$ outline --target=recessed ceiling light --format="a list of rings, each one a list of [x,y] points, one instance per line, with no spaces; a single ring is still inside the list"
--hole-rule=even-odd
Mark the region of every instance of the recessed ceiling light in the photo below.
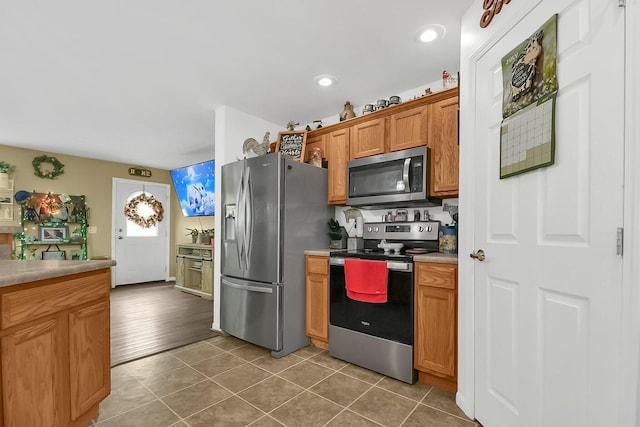
[[[336,81],[335,77],[328,75],[322,75],[318,76],[314,79],[317,84],[321,86],[325,87],[333,85]]]
[[[423,27],[417,32],[415,38],[416,42],[421,43],[426,43],[431,42],[439,38],[443,38],[446,32],[446,30],[444,26],[437,24],[432,24]]]
[[[437,34],[435,30],[431,29],[427,29],[421,34],[419,38],[421,42],[430,42],[436,39],[438,35]]]

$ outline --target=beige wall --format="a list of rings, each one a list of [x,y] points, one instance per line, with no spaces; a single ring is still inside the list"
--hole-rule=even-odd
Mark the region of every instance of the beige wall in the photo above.
[[[64,193],[72,195],[85,195],[87,205],[90,209],[89,213],[88,224],[97,227],[97,234],[88,234],[88,256],[111,256],[112,210],[111,202],[112,192],[112,177],[144,181],[169,184],[171,197],[170,222],[170,276],[175,277],[175,243],[191,242],[191,238],[185,228],[214,229],[214,216],[185,218],[180,211],[178,201],[171,180],[169,171],[141,166],[145,164],[143,160],[137,163],[125,164],[40,151],[29,150],[10,146],[0,145],[0,159],[16,166],[16,171],[9,176],[15,181],[15,191],[23,190],[41,192]],[[64,165],[64,173],[55,179],[45,179],[35,176],[32,164],[33,159],[44,154],[55,157]],[[133,166],[143,167],[152,171],[152,178],[142,178],[129,175],[127,170]],[[0,222],[1,225],[19,224],[20,211],[19,205],[15,205],[13,222]]]

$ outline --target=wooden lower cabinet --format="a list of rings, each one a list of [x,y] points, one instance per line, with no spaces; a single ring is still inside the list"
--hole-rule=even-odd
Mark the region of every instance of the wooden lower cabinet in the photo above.
[[[326,256],[318,256],[306,255],[306,333],[310,338],[313,345],[324,349],[328,349],[329,306],[329,258]]]
[[[415,280],[415,319],[414,366],[419,372],[419,381],[452,392],[457,391],[457,264],[417,262]]]
[[[107,301],[100,301],[71,311],[69,315],[70,373],[71,419],[77,419],[110,393],[110,342],[106,339],[104,331],[108,331],[110,327],[110,307]]]
[[[0,337],[1,374],[0,389],[1,401],[0,426],[87,426],[98,414],[99,404],[110,392],[110,271],[107,269],[7,287],[0,289],[0,307],[2,311]]]
[[[60,315],[52,318],[34,323],[29,326],[16,329],[1,337],[3,421],[3,426],[64,426],[69,418],[68,406],[65,401],[65,368],[61,362],[65,356],[64,320]]]

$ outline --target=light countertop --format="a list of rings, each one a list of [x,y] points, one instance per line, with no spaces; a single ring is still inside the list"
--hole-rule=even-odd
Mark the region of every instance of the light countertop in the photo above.
[[[112,267],[117,263],[112,260],[91,260],[87,261],[67,260],[37,260],[33,261],[15,260],[0,260],[0,287],[8,286],[41,280],[69,275]]]
[[[458,264],[458,254],[448,254],[435,252],[421,255],[413,255],[414,262],[428,262],[439,263]]]
[[[413,259],[416,262],[430,262],[441,263],[458,264],[458,254],[451,254],[437,253],[435,252],[422,255],[414,255]],[[331,252],[336,251],[345,251],[346,249],[339,250],[331,249],[316,249],[312,250],[307,250],[303,253],[306,255],[323,256],[329,256]]]
[[[347,249],[315,249],[313,250],[307,250],[303,253],[306,255],[323,256],[329,256],[331,252],[336,251],[344,251]]]

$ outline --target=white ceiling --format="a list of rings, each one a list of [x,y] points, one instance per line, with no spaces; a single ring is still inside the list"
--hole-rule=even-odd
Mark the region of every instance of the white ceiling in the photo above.
[[[442,70],[459,71],[460,18],[474,0],[441,1],[437,0],[228,0],[224,1],[206,0],[38,0],[26,1],[0,0],[0,144],[168,169],[214,158],[214,110],[224,104],[284,127],[290,119],[304,124],[339,113],[348,99],[354,106],[372,102],[440,79]],[[427,24],[442,24],[447,29],[444,39],[424,46],[412,41],[419,28]],[[319,88],[313,81],[318,74],[331,74],[339,80],[333,88]]]

